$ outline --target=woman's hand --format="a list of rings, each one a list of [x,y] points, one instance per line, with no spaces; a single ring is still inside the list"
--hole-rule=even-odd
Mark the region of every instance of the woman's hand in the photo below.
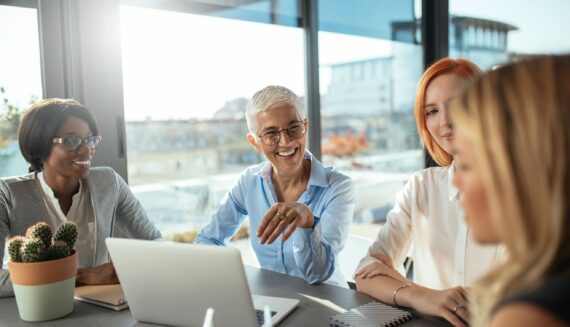
[[[469,320],[469,312],[467,308],[467,292],[465,288],[459,287],[443,290],[435,290],[422,287],[412,287],[401,291],[403,293],[409,290],[406,295],[412,308],[419,312],[430,315],[442,317],[456,327],[466,327]]]
[[[118,284],[119,281],[113,265],[112,263],[107,263],[102,265],[94,267],[95,268],[78,269],[76,276],[76,285],[95,285]]]
[[[262,219],[257,231],[257,235],[260,239],[260,244],[268,243],[269,244],[273,243],[287,227],[287,229],[282,238],[285,242],[298,227],[311,228],[314,224],[314,217],[310,209],[305,204],[294,202],[281,202],[273,205],[267,212]]]
[[[393,267],[392,259],[390,257],[375,253],[370,255],[380,261],[378,262],[374,262],[364,267],[357,272],[356,275],[363,279],[370,278],[377,276],[385,276],[400,281],[404,283],[409,283],[409,281],[396,270]]]

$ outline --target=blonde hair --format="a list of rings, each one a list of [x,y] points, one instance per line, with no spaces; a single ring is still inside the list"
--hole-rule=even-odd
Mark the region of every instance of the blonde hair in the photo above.
[[[478,281],[473,289],[470,301],[473,320],[471,326],[489,325],[495,307],[504,299],[537,286],[547,277],[567,267],[570,260],[570,248],[567,243],[570,239],[568,198],[570,184],[570,56],[545,56],[505,66],[490,72],[474,83],[460,96],[452,107],[451,117],[457,132],[474,143],[474,147],[468,150],[474,152],[482,173],[482,179],[491,210],[491,221],[497,236],[505,246],[506,256],[494,269]]]
[[[465,59],[442,58],[434,63],[425,71],[420,80],[417,89],[415,98],[414,111],[417,129],[422,142],[434,160],[441,166],[448,166],[452,163],[453,159],[452,155],[439,146],[427,128],[424,108],[425,104],[425,98],[427,89],[432,80],[439,76],[447,74],[455,74],[468,80],[472,80],[479,76],[481,71],[475,64]]]

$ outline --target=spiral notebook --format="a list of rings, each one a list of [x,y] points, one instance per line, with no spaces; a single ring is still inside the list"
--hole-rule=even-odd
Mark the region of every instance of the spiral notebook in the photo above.
[[[115,284],[113,285],[95,285],[76,287],[75,290],[75,299],[81,301],[100,306],[117,311],[129,308],[120,284]]]
[[[335,316],[331,317],[330,326],[335,327],[372,327],[395,326],[408,320],[412,317],[411,313],[400,309],[377,302],[372,302]]]

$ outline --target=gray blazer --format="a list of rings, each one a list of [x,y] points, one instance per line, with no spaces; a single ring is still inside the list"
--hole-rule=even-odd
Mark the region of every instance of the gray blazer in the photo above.
[[[84,184],[89,188],[96,224],[96,238],[94,261],[94,267],[110,261],[105,243],[105,238],[110,236],[143,239],[156,239],[161,238],[161,234],[149,220],[146,213],[125,182],[112,168],[106,167],[90,168],[90,173]],[[0,179],[0,258],[4,257],[5,242],[8,238],[18,235],[24,235],[27,228],[38,221],[45,221],[50,224],[52,228],[58,227],[59,222],[52,221],[47,210],[42,193],[41,187],[34,172],[20,177],[11,177]],[[0,268],[0,298],[14,295],[8,271]],[[76,248],[80,256],[83,249],[88,252],[92,250]]]

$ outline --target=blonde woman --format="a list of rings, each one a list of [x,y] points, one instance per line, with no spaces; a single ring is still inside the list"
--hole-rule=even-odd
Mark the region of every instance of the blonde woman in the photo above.
[[[380,229],[376,240],[358,266],[355,280],[359,290],[385,302],[412,308],[422,313],[442,317],[456,326],[465,326],[469,316],[465,288],[490,269],[496,255],[496,246],[479,246],[472,239],[458,202],[458,192],[451,184],[454,171],[454,159],[451,153],[451,142],[454,137],[454,130],[448,118],[448,104],[468,82],[479,76],[480,69],[468,60],[445,58],[435,63],[425,71],[419,83],[414,110],[418,131],[427,150],[441,167],[428,168],[413,174],[396,198],[395,207],[388,213],[386,224]],[[414,262],[414,284],[407,280],[393,268],[401,266],[410,251]]]
[[[491,72],[475,83],[460,98],[451,114],[458,134],[454,148],[460,159],[459,174],[453,181],[462,193],[462,204],[476,241],[486,244],[503,243],[506,251],[505,259],[475,285],[471,298],[472,326],[570,326],[570,209],[568,200],[570,183],[570,56],[548,56],[510,65]]]

